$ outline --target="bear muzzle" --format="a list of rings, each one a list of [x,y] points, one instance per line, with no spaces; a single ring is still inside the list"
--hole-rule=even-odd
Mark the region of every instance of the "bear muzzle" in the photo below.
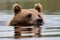
[[[40,25],[40,26],[44,24],[43,19],[36,19],[36,25]]]

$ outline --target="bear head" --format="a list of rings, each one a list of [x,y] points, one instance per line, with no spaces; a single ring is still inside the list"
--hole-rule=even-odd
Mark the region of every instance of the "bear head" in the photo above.
[[[15,26],[28,26],[39,25],[43,25],[44,21],[42,16],[41,13],[42,9],[42,5],[39,3],[35,4],[34,7],[35,8],[26,9],[22,9],[22,7],[18,4],[17,3],[13,5],[14,16],[12,20],[12,25]]]

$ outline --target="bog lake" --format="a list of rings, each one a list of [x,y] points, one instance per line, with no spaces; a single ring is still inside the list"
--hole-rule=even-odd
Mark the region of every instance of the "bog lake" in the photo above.
[[[0,40],[60,40],[60,15],[54,15],[56,14],[52,15],[43,15],[45,23],[42,27],[41,25],[42,29],[41,32],[42,30],[41,35],[43,35],[39,38],[33,38],[35,37],[29,38],[25,38],[15,39],[13,38],[14,34],[14,27],[12,26],[8,26],[6,25],[8,21],[9,20],[14,16],[12,15],[0,15]]]

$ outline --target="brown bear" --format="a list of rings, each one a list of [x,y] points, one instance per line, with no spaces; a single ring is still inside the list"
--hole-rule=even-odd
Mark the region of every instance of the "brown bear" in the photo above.
[[[16,4],[13,5],[14,16],[8,23],[9,26],[14,26],[14,27],[18,26],[22,27],[23,26],[37,26],[38,29],[39,27],[40,26],[44,24],[44,22],[43,18],[41,14],[42,9],[42,5],[39,3],[35,4],[34,7],[35,8],[26,9],[22,9],[20,5],[16,3]],[[16,29],[15,28],[15,30],[16,30]],[[22,30],[23,30],[23,29],[22,28]],[[30,29],[29,28],[29,30],[30,30]],[[15,33],[15,35],[16,35],[16,34]]]

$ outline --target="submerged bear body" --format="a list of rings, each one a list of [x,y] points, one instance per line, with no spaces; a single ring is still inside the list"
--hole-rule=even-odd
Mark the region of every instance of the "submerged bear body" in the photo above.
[[[20,5],[18,4],[14,4],[13,6],[14,16],[8,23],[9,26],[14,26],[15,32],[15,38],[18,37],[18,38],[21,37],[21,31],[25,30],[28,31],[29,34],[30,31],[36,35],[34,36],[41,36],[41,27],[40,26],[44,24],[44,22],[43,18],[41,14],[42,9],[42,5],[38,3],[34,5],[34,8],[28,9],[22,9]],[[22,28],[20,27],[25,27],[27,26],[31,27],[29,26],[34,26],[34,28]],[[24,32],[23,31],[23,33],[24,33]],[[26,32],[25,31],[25,33],[26,33]]]

